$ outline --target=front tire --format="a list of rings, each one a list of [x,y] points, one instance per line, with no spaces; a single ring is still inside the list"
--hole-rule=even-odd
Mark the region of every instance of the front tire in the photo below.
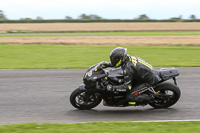
[[[89,92],[85,89],[79,89],[79,88],[75,90],[71,93],[70,98],[70,102],[72,105],[73,106],[78,109],[83,110],[87,110],[91,109],[95,107],[101,103],[102,99],[98,93],[95,93]]]
[[[154,100],[149,103],[149,105],[155,108],[167,108],[173,105],[179,100],[181,93],[179,87],[177,85],[167,82],[163,83],[162,83],[158,85],[154,88],[157,93],[156,95],[155,93],[155,97]]]

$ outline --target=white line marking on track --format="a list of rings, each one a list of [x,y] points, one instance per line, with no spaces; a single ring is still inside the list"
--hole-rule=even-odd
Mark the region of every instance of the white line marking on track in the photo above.
[[[99,122],[109,123],[112,122],[118,122],[122,123],[129,122],[185,122],[196,121],[200,121],[200,119],[192,119],[190,120],[159,120],[145,121],[98,121],[84,122],[73,122],[75,123],[71,122],[73,123],[67,123],[70,124],[82,123],[86,123]]]

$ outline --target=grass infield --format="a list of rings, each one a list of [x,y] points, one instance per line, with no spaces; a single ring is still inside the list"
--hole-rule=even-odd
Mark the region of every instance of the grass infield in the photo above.
[[[95,133],[127,133],[131,132],[136,133],[199,133],[200,131],[200,121],[195,121],[197,122],[192,121],[194,122],[107,122],[109,123],[101,122],[84,123],[68,124],[41,124],[33,123],[21,124],[5,125],[1,125],[0,128],[0,132],[3,133]]]
[[[56,68],[54,69],[65,68],[87,68],[96,63],[103,61],[109,61],[109,54],[112,49],[117,46],[86,46],[54,45],[5,45],[1,44],[0,47],[1,52],[0,53],[0,69],[51,69]],[[200,46],[125,46],[128,50],[128,54],[140,57],[144,59],[154,66],[157,67],[200,67]]]

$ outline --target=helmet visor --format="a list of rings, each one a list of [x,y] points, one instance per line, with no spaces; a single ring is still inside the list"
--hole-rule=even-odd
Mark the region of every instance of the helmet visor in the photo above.
[[[118,58],[113,58],[115,57],[111,58],[111,62],[112,66],[116,67],[120,66],[121,62],[122,61]]]
[[[115,67],[119,67],[121,65],[122,61],[121,59],[115,66]]]

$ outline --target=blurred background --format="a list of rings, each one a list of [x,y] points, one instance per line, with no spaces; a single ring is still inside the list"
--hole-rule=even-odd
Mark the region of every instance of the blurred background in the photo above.
[[[23,0],[8,0],[6,1],[0,0],[0,44],[9,44],[9,46],[4,46],[0,45],[2,51],[6,51],[2,56],[5,61],[0,64],[7,64],[11,60],[17,64],[20,64],[21,67],[17,67],[13,64],[3,66],[0,68],[50,68],[69,68],[88,67],[89,65],[102,60],[108,60],[109,51],[116,46],[130,47],[130,54],[135,52],[141,57],[146,58],[153,62],[154,65],[158,66],[162,63],[154,63],[153,59],[162,60],[162,58],[166,58],[155,52],[156,49],[151,49],[150,46],[155,46],[166,50],[166,46],[171,48],[171,55],[175,58],[168,63],[162,62],[164,66],[199,66],[199,61],[196,55],[199,55],[198,51],[200,43],[200,12],[199,8],[200,2],[199,0],[182,1],[183,0],[148,0],[150,1],[142,0],[85,0],[86,1],[78,0],[31,0],[27,1]],[[56,54],[57,58],[54,59],[63,62],[67,59],[62,56],[67,56],[68,60],[78,64],[74,66],[67,64],[63,66],[52,66],[53,62],[52,58],[48,58],[51,53],[56,51],[61,54]],[[28,66],[21,66],[21,64],[26,64],[22,61],[27,57],[26,54],[37,60]],[[186,61],[176,62],[176,60],[180,60],[183,56],[187,58],[192,56],[194,60],[192,64],[182,63]],[[143,54],[137,50],[140,46],[147,47],[148,54]],[[61,50],[52,46],[53,45],[64,45],[63,49],[65,49],[62,54]],[[31,45],[41,45],[34,49],[39,53],[37,59],[36,52],[30,52],[35,46],[30,46]],[[90,59],[95,61],[80,64],[80,59],[85,60]],[[93,56],[91,52],[96,50],[101,54],[97,57]],[[83,50],[89,52],[83,57]],[[173,52],[174,49],[179,50],[185,49],[183,51]],[[16,55],[9,53],[13,47],[13,52]],[[11,46],[11,44],[18,45],[17,47]],[[26,47],[26,50],[22,50],[22,47]],[[68,55],[64,55],[67,50]],[[83,45],[82,49],[78,46]],[[24,44],[28,46],[20,45],[18,44]],[[102,47],[104,52],[100,51]],[[51,49],[46,47],[54,47]],[[168,53],[161,55],[168,55]],[[8,57],[12,55],[15,57]],[[176,46],[176,48],[170,46]]]

